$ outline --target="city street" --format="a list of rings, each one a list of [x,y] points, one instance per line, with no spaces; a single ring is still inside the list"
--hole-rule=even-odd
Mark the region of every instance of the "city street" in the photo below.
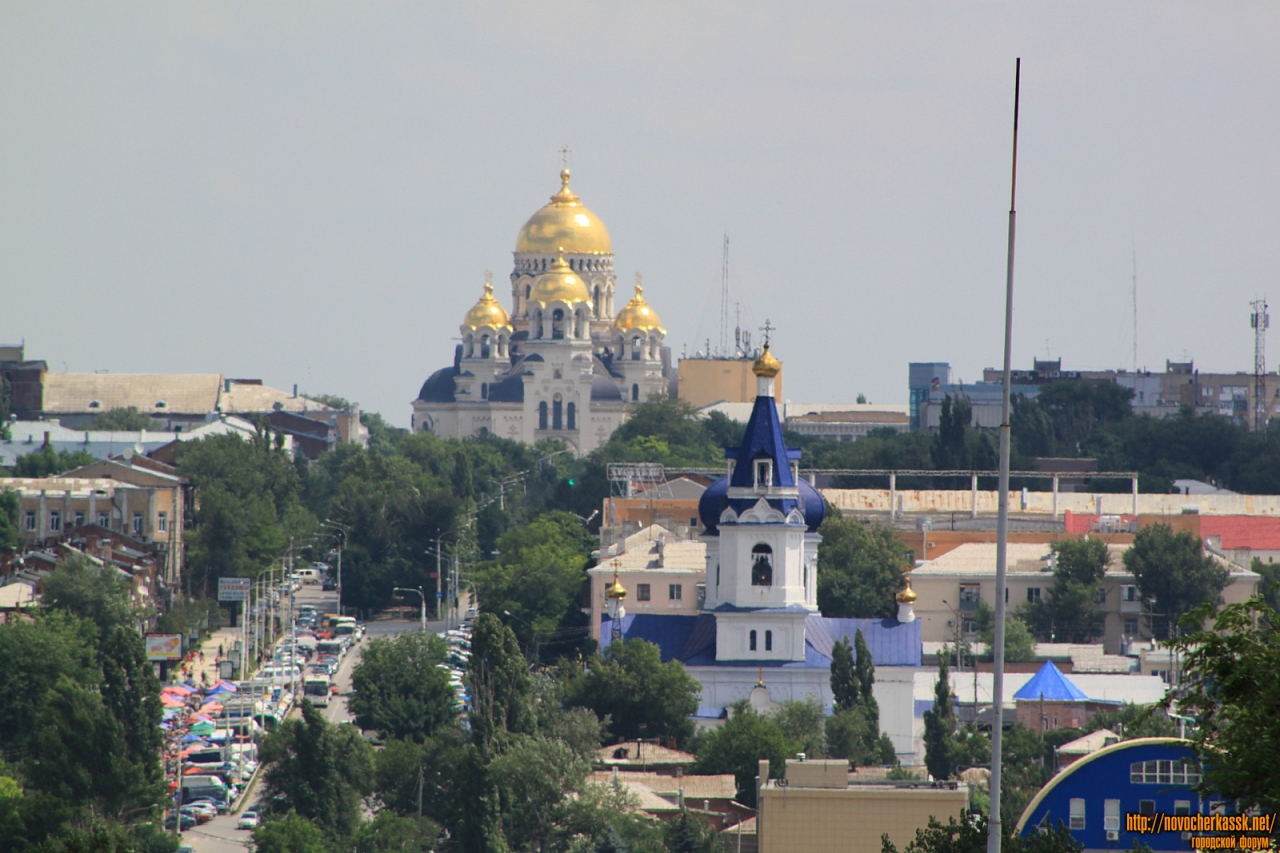
[[[334,680],[339,688],[339,695],[332,698],[328,707],[322,710],[323,715],[329,722],[337,724],[353,719],[347,709],[347,696],[350,692],[352,671],[358,662],[364,646],[370,639],[391,636],[407,631],[420,630],[419,620],[376,620],[369,623],[364,637],[343,660]],[[232,813],[215,817],[212,821],[183,833],[183,843],[191,846],[196,853],[243,853],[247,849],[252,849],[251,831],[236,829],[241,813],[252,806],[246,803]],[[319,585],[304,585],[295,595],[294,608],[307,604],[315,606],[321,613],[337,611],[337,593],[321,591]],[[430,631],[444,631],[444,621],[427,623]],[[257,780],[247,799],[256,804],[259,789]],[[297,714],[296,710],[290,713],[291,718]]]

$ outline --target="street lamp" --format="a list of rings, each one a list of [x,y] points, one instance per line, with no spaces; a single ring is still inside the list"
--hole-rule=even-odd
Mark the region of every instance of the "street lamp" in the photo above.
[[[403,593],[413,593],[419,595],[421,600],[420,617],[421,629],[424,634],[427,632],[427,625],[425,601],[426,601],[425,593],[420,589],[394,587],[392,591]]]
[[[336,566],[337,574],[338,615],[343,615],[342,610],[342,551],[345,540],[348,536],[348,532],[345,527],[334,522],[331,520],[327,519],[321,523],[321,526],[328,527],[341,533],[341,537],[337,548],[337,564]]]

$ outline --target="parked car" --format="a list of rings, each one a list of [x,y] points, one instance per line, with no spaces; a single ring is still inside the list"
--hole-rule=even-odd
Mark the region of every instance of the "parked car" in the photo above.
[[[217,808],[210,803],[202,802],[191,802],[185,805],[183,809],[188,809],[195,813],[206,816],[204,820],[199,821],[203,823],[213,819],[218,813]]]
[[[224,800],[220,800],[212,798],[198,798],[189,801],[187,805],[206,804],[214,807],[218,814],[225,814],[229,808],[228,803]]]
[[[256,810],[249,810],[243,813],[237,825],[237,829],[256,829],[259,825],[259,816]]]
[[[326,577],[322,583],[322,590],[327,592],[329,591],[337,591],[337,583],[335,579]]]
[[[194,827],[198,824],[194,814],[185,813],[179,814],[179,820],[177,824],[180,831],[185,831]],[[175,817],[171,812],[166,818],[164,822],[164,826],[167,831],[173,831],[175,828]]]

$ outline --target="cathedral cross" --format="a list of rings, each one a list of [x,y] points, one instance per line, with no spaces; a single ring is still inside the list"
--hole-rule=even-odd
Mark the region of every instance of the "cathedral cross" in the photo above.
[[[566,143],[559,150],[562,157],[562,167],[567,169],[569,165],[569,155],[571,150]]]
[[[770,333],[777,328],[772,326],[770,320],[766,318],[765,324],[760,328],[764,333],[765,338],[764,345],[768,348],[770,341]]]

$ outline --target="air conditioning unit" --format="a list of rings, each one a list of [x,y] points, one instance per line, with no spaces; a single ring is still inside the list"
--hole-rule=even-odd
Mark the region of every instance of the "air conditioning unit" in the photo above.
[[[1115,841],[1119,839],[1119,832],[1116,830],[1108,830],[1106,833],[1106,840],[1111,841]]]

